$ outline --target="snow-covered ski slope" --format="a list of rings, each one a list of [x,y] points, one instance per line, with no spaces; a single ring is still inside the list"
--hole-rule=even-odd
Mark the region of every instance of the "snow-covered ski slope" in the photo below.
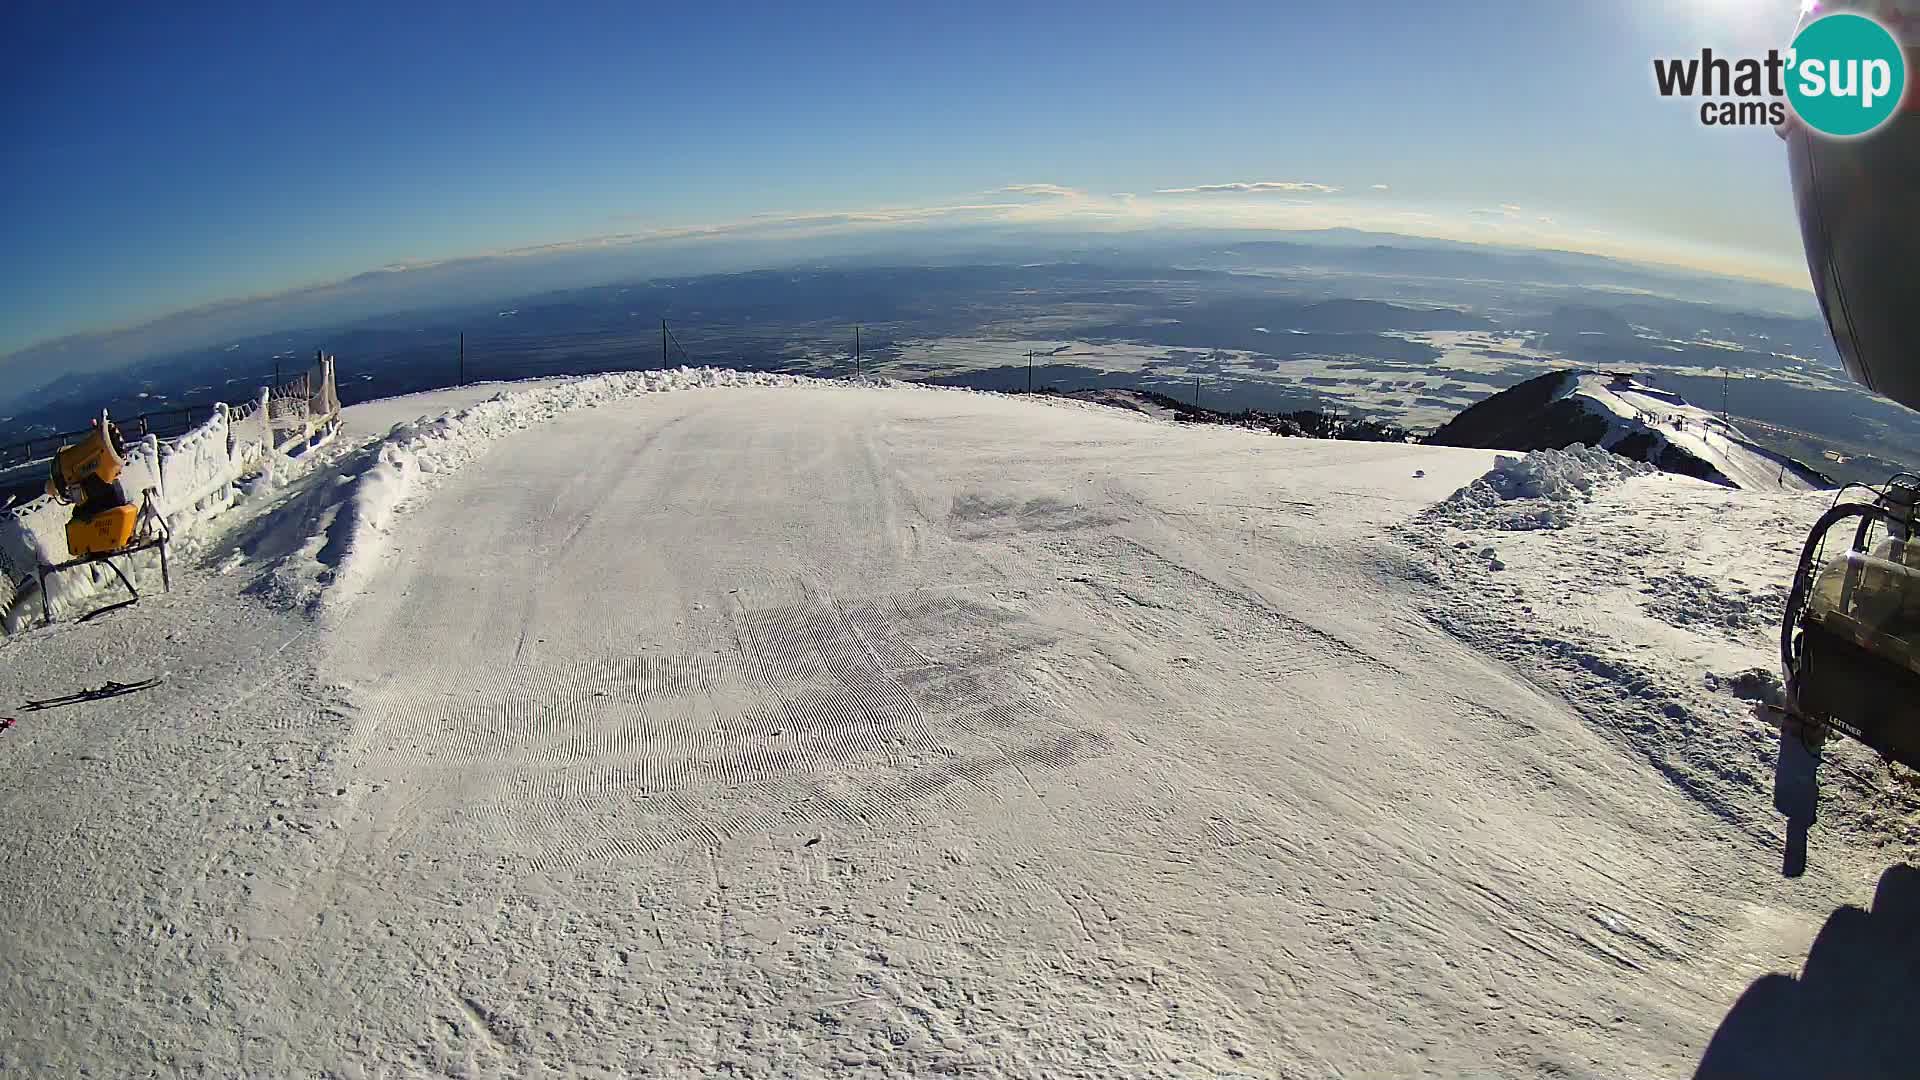
[[[1870,903],[1911,811],[1858,754],[1840,753],[1807,879],[1779,880],[1763,731],[1747,717],[1745,669],[1770,666],[1769,626],[1809,497],[1730,492],[1682,478],[1595,476],[1577,460],[1518,467],[1492,498],[1447,499],[1497,463],[1488,451],[1298,440],[968,392],[664,376],[655,382],[561,384],[490,403],[419,398],[348,411],[348,434],[310,475],[248,506],[168,594],[88,624],[63,623],[0,643],[0,713],[33,698],[166,672],[155,690],[26,715],[0,741],[0,1074],[345,1075],[1684,1076],[1708,1066],[1757,1061],[1801,1076],[1875,1074],[1818,1025],[1756,1023],[1750,983],[1799,968],[1836,907]],[[1905,1020],[1902,994],[1847,1009],[1847,1036]],[[1759,1000],[1802,1016],[1813,973]],[[475,410],[373,436],[454,403]]]
[[[1580,375],[1568,388],[1566,395],[1614,425],[1603,445],[1610,446],[1632,437],[1651,437],[1680,449],[1715,469],[1733,485],[1745,490],[1808,491],[1824,485],[1790,460],[1755,444],[1738,428],[1711,411],[1687,403],[1676,394],[1628,380],[1590,373]]]

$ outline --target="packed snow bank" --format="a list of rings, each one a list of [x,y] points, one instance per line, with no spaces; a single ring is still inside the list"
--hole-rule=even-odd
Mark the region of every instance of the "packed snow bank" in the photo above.
[[[1806,527],[1829,505],[1824,493],[1750,492],[1665,473],[1601,482],[1575,501],[1506,503],[1555,520],[1555,528],[1514,532],[1498,513],[1465,512],[1452,501],[1399,530],[1414,551],[1413,576],[1424,584],[1417,602],[1426,618],[1484,654],[1497,657],[1564,698],[1593,728],[1716,817],[1777,854],[1781,819],[1771,803],[1772,768],[1778,745],[1776,730],[1753,715],[1754,701],[1779,701],[1778,632]],[[1920,839],[1920,788],[1898,781],[1871,752],[1849,739],[1830,743],[1822,769],[1822,806],[1813,839],[1814,861],[1836,865],[1849,847],[1893,848],[1910,857]]]
[[[350,440],[382,437],[401,423],[434,417],[478,404],[499,394],[562,384],[582,377],[577,374],[524,379],[477,381],[454,387],[447,387],[363,401],[344,407],[342,411],[343,427]]]
[[[1427,514],[1428,519],[1466,527],[1475,526],[1515,531],[1566,528],[1577,506],[1590,500],[1596,491],[1631,477],[1656,472],[1650,465],[1577,443],[1566,449],[1537,450],[1520,458],[1500,456],[1494,469],[1453,494]]]
[[[274,592],[283,599],[312,607],[324,600],[342,602],[357,594],[380,559],[394,518],[414,499],[482,454],[498,439],[568,412],[639,394],[703,388],[794,385],[820,382],[806,377],[707,368],[615,373],[503,390],[483,402],[436,417],[400,423],[376,444],[358,454],[323,505],[309,509],[305,539],[273,569]]]

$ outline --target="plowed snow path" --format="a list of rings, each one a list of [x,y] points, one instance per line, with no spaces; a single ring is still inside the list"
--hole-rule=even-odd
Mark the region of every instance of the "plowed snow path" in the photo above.
[[[360,600],[326,625],[308,687],[329,718],[293,733],[325,799],[289,800],[273,871],[241,892],[173,884],[186,929],[227,944],[176,949],[150,973],[50,977],[36,1000],[100,1012],[165,995],[164,1045],[39,1026],[20,1036],[18,1060],[100,1064],[122,1056],[293,1076],[347,1065],[470,1074],[998,1074],[1059,1076],[1456,1074],[1683,1075],[1748,980],[1801,950],[1833,898],[1780,888],[1755,849],[1545,693],[1418,617],[1386,534],[1491,465],[1484,452],[1290,440],[1148,422],[1121,414],[958,393],[798,388],[674,392],[586,410],[506,439],[399,522],[389,558]],[[194,1057],[192,1019],[239,1033]],[[179,818],[207,780],[180,774]],[[99,899],[38,912],[66,925]]]

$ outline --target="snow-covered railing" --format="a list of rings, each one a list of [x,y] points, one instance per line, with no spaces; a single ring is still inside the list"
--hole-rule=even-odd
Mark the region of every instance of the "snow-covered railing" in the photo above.
[[[312,370],[288,383],[272,388],[260,404],[264,422],[268,429],[273,448],[285,453],[300,443],[310,443],[331,429],[338,419],[340,408],[335,381],[334,357],[321,354]]]
[[[256,398],[242,405],[224,406],[228,427],[228,450],[231,455],[262,454],[273,449],[273,430],[268,422],[270,389],[263,387]]]

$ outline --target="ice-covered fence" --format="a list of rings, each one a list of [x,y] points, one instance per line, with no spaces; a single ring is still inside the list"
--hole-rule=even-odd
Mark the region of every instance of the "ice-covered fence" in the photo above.
[[[270,406],[270,389],[263,387],[254,399],[243,404],[223,407],[227,418],[228,452],[234,456],[262,456],[274,449],[273,431],[268,421]]]
[[[228,410],[219,408],[211,419],[182,437],[162,443],[160,459],[160,482],[155,490],[156,504],[173,530],[190,530],[196,522],[212,517],[232,504],[236,481],[250,468],[258,465],[259,455],[252,453],[233,454]],[[128,494],[137,499],[140,493],[129,485]]]
[[[273,448],[283,451],[290,450],[297,444],[313,442],[330,432],[337,423],[340,409],[335,380],[334,357],[319,355],[313,368],[290,382],[271,388],[264,405],[265,421],[270,431]]]

